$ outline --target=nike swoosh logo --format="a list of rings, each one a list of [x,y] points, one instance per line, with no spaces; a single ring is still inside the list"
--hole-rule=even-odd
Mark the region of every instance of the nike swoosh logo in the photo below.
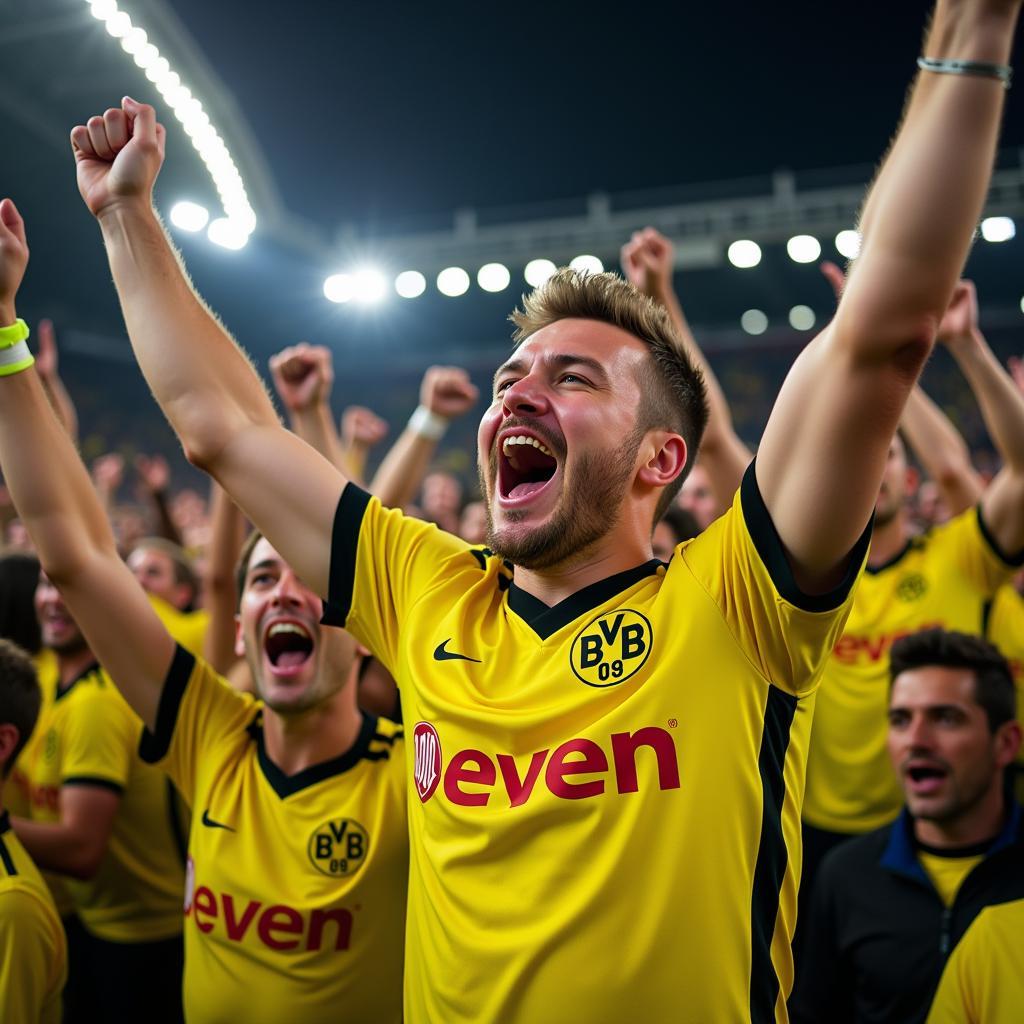
[[[452,638],[449,638],[436,647],[433,653],[434,659],[439,661],[450,660],[464,660],[475,663],[481,663],[479,659],[475,659],[459,653],[451,652],[446,649]]]
[[[219,828],[234,832],[237,830],[230,826],[210,818],[208,808],[203,813],[201,820],[202,825],[209,828]]]

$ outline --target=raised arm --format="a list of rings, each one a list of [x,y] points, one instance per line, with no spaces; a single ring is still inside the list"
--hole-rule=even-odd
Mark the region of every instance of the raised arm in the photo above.
[[[220,674],[227,675],[238,660],[234,652],[235,636],[235,616],[238,606],[238,598],[235,569],[246,536],[245,519],[230,498],[216,482],[212,480],[210,498],[210,533],[203,579],[203,606],[209,616],[203,649],[204,658]]]
[[[0,460],[13,501],[34,543],[43,570],[58,588],[92,650],[145,724],[154,729],[162,686],[173,657],[174,645],[135,578],[121,559],[101,503],[67,433],[56,418],[33,366],[0,377]],[[27,260],[24,227],[12,202],[4,199],[0,213],[0,326],[15,322],[14,298]]]
[[[76,409],[59,373],[59,358],[56,337],[52,321],[44,319],[39,322],[37,329],[38,351],[36,358],[37,373],[60,421],[74,442],[78,442],[78,421]]]
[[[982,515],[987,528],[1003,552],[1012,556],[1024,549],[1024,397],[1011,376],[991,351],[978,325],[978,307],[974,285],[968,281],[962,281],[939,330],[939,341],[947,347],[963,373],[978,403],[989,434],[1003,462],[1003,467],[986,490],[981,500]]]
[[[285,349],[271,357],[269,365],[275,390],[286,409],[292,431],[319,452],[341,471],[345,472],[345,461],[330,405],[330,396],[334,378],[333,363],[330,350],[325,346],[313,346],[306,343],[300,343]]]
[[[87,206],[99,221],[130,338],[144,376],[193,463],[213,475],[311,588],[326,594],[333,518],[346,479],[334,466],[280,424],[265,389],[250,362],[196,294],[152,206],[152,189],[163,159],[165,135],[153,108],[125,98],[121,109],[111,109],[74,128],[71,134],[80,191]]]
[[[478,391],[465,371],[456,367],[433,366],[427,370],[421,382],[420,403],[403,432],[389,451],[368,487],[385,506],[401,508],[410,503],[416,495],[449,422],[471,410],[478,397]]]
[[[692,332],[673,286],[674,250],[671,242],[650,226],[634,235],[621,251],[621,261],[624,273],[632,284],[666,308],[676,328],[679,339],[691,360],[703,373],[706,389],[709,413],[707,426],[696,457],[706,471],[720,512],[730,507],[743,475],[753,456],[735,431],[728,403],[718,380]]]
[[[913,85],[903,123],[871,189],[861,219],[862,245],[834,319],[797,359],[782,388],[757,454],[757,482],[799,583],[805,590],[822,593],[839,582],[850,550],[868,522],[877,495],[888,447],[959,277],[988,187],[1006,89],[997,78],[921,71]],[[923,52],[927,58],[1007,64],[1021,0],[939,0]]]
[[[342,414],[340,426],[341,440],[344,463],[344,470],[351,480],[364,487],[366,486],[366,466],[371,449],[387,435],[388,427],[387,422],[365,406],[354,405],[346,407]]]

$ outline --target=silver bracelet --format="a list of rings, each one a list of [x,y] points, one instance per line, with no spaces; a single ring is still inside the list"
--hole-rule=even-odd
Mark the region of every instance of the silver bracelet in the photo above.
[[[1001,81],[1005,89],[1009,89],[1011,85],[1013,70],[1009,65],[1005,65],[979,61],[922,57],[918,57],[917,64],[921,70],[934,73],[974,76],[990,78]]]

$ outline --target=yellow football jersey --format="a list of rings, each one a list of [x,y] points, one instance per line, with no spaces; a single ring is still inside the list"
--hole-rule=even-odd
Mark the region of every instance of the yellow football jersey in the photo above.
[[[978,509],[971,509],[911,541],[898,555],[882,566],[868,569],[860,583],[845,630],[836,643],[817,694],[807,773],[803,819],[816,828],[853,834],[879,828],[897,814],[903,802],[900,786],[887,754],[889,651],[896,638],[932,627],[983,634],[985,604],[1014,571],[1012,561],[1001,553],[987,532]]]
[[[784,1021],[792,976],[791,944],[800,864],[799,815],[810,713],[809,698],[849,609],[850,594],[868,545],[865,532],[843,584],[828,596],[808,597],[798,590],[750,469],[732,509],[697,539],[680,546],[667,566],[654,560],[594,584],[551,608],[517,587],[499,558],[381,505],[352,484],[344,490],[336,516],[326,621],[344,625],[380,659],[401,685],[404,719],[414,734],[408,756],[411,854],[405,1014],[409,1022],[673,1021]]]
[[[1024,899],[984,908],[954,950],[946,966],[926,1024],[1019,1024],[1024,1014],[1024,944],[1020,941],[1024,933]]]
[[[989,640],[999,648],[1010,664],[1018,692],[1018,718],[1024,721],[1024,671],[1024,597],[1008,582],[998,590],[988,609],[986,635]]]
[[[143,726],[104,671],[94,664],[62,690],[54,690],[54,697],[28,761],[21,765],[29,784],[32,819],[44,822],[60,821],[59,798],[62,787],[86,784],[111,789],[121,795],[109,843],[96,876],[88,881],[63,878],[73,908],[87,929],[102,939],[118,942],[153,941],[181,933],[180,901],[184,883],[184,833],[179,799],[163,773],[141,761],[137,749]]]
[[[251,696],[236,692],[207,666],[179,647],[165,684],[155,733],[145,733],[141,753],[168,772],[193,806],[185,900],[185,1011],[189,1024],[256,1024],[399,1021],[408,866],[404,763],[399,726],[366,714],[355,746],[344,755],[288,777],[267,757],[259,721],[260,705]]]
[[[195,656],[203,657],[205,638],[209,625],[209,613],[202,609],[191,612],[182,612],[160,597],[147,592],[149,600],[168,632],[175,641]]]
[[[47,886],[22,845],[10,828],[9,814],[5,811],[0,814],[0,1009],[4,1021],[10,1024],[59,1024],[61,1017],[61,994],[67,976],[67,954],[65,933]]]

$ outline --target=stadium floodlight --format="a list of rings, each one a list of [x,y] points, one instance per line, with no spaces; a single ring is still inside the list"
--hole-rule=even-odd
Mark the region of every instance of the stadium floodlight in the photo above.
[[[794,330],[805,331],[812,329],[816,321],[816,316],[813,310],[809,307],[805,305],[796,305],[789,310],[789,323]]]
[[[529,261],[524,268],[524,278],[530,286],[536,288],[542,286],[557,270],[555,264],[549,259],[541,258]]]
[[[190,201],[180,201],[171,208],[170,219],[172,224],[182,230],[189,232],[197,232],[202,230],[207,224],[209,220],[209,211],[201,205]]]
[[[385,297],[387,289],[386,277],[379,271],[372,268],[362,268],[353,274],[353,299],[358,302],[368,304],[376,303]]]
[[[768,326],[768,319],[766,315],[763,311],[756,309],[750,309],[743,313],[741,319],[741,326],[746,333],[753,335],[759,335],[764,333]]]
[[[755,267],[761,262],[762,254],[760,246],[755,241],[743,239],[735,241],[728,247],[727,254],[730,263],[734,266],[741,269],[747,269]]]
[[[836,249],[841,255],[850,260],[855,259],[859,256],[861,245],[861,238],[860,233],[852,229],[847,229],[839,232],[836,236],[834,242]]]
[[[997,243],[1012,240],[1016,235],[1015,224],[1012,218],[1004,216],[992,216],[981,220],[981,235],[987,242]]]
[[[86,0],[92,15],[104,23],[108,33],[121,41],[121,46],[156,87],[184,129],[198,155],[208,169],[223,207],[224,217],[209,224],[208,237],[218,244],[231,249],[240,249],[255,228],[256,218],[248,199],[243,181],[223,141],[199,101],[149,39],[145,30],[134,24],[129,14],[119,8],[118,0]]]
[[[477,274],[477,283],[482,290],[493,293],[501,292],[509,286],[511,278],[508,268],[499,263],[488,263],[481,267]]]
[[[396,277],[394,285],[396,293],[402,298],[411,299],[421,296],[426,288],[426,279],[422,273],[412,270],[400,272]]]
[[[437,275],[436,286],[443,295],[450,297],[462,296],[470,286],[470,276],[463,268],[453,266],[443,270]]]
[[[238,223],[227,218],[218,218],[211,222],[207,230],[207,236],[210,241],[224,248],[232,250],[240,250],[248,243],[249,233]]]
[[[351,301],[355,294],[355,283],[352,275],[344,273],[337,273],[326,278],[323,285],[323,291],[326,298],[335,303],[345,303]]]
[[[605,270],[602,262],[598,257],[591,255],[579,255],[570,262],[570,267],[579,273],[592,274],[600,274]]]
[[[808,264],[817,260],[821,254],[821,244],[814,236],[803,234],[791,237],[787,243],[787,253],[794,262],[802,264]]]

